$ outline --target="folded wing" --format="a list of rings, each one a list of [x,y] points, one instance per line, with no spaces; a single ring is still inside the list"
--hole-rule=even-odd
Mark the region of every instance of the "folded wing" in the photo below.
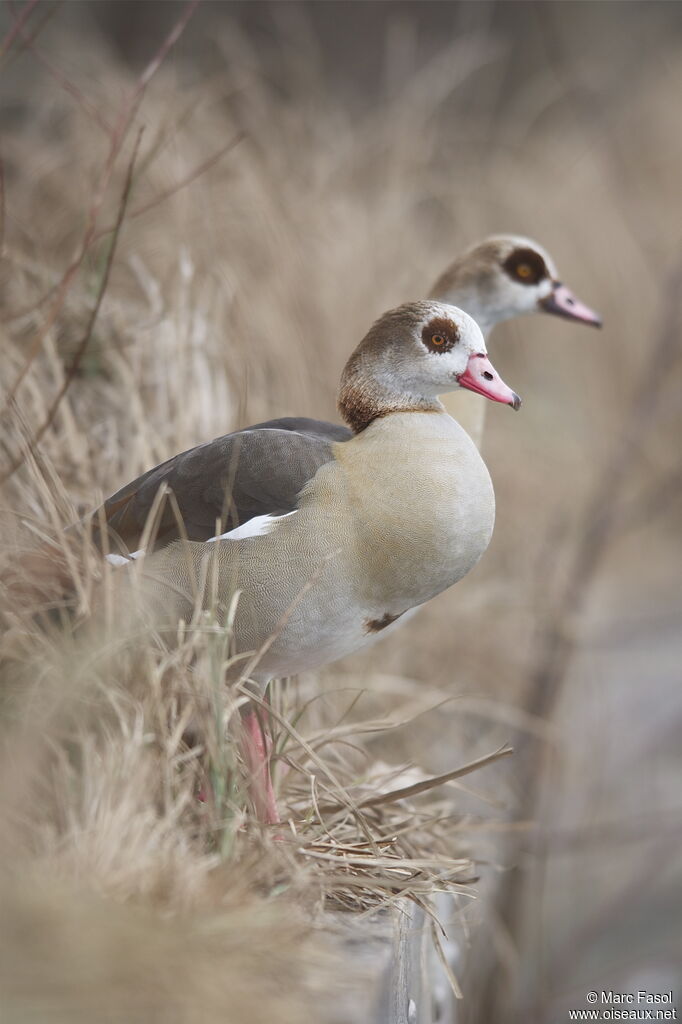
[[[96,535],[103,514],[108,528],[108,548],[115,552],[131,552],[139,549],[148,519],[154,509],[151,527],[154,547],[159,548],[183,536],[193,540],[204,541],[242,525],[256,516],[285,514],[296,509],[299,493],[321,466],[333,458],[331,448],[335,442],[348,440],[352,435],[346,427],[309,419],[287,418],[265,422],[218,438],[177,455],[139,477],[108,498],[102,509],[92,514]]]

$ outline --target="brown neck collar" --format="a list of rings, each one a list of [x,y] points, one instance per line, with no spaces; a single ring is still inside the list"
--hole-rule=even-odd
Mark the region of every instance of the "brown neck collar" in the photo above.
[[[343,418],[355,434],[361,433],[375,420],[395,413],[418,412],[438,412],[443,410],[439,400],[419,397],[404,393],[389,395],[379,388],[376,381],[351,379],[342,380],[338,401],[338,408]]]

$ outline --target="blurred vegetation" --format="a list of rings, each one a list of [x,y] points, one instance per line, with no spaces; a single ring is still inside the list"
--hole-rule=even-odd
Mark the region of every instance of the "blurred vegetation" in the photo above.
[[[360,736],[368,761],[330,761],[350,786],[366,782],[377,759],[441,773],[513,741],[518,755],[485,768],[451,799],[463,837],[449,855],[479,863],[481,900],[463,912],[472,948],[461,960],[462,1021],[560,1021],[593,988],[632,989],[652,977],[662,990],[680,984],[680,588],[680,234],[682,6],[641,3],[200,4],[172,48],[162,43],[186,15],[186,5],[162,3],[5,4],[0,15],[3,50],[1,332],[3,569],[16,572],[29,550],[144,469],[191,445],[256,420],[292,413],[335,418],[334,389],[344,360],[376,315],[424,293],[457,251],[489,232],[516,231],[538,239],[554,255],[563,277],[606,321],[600,336],[544,316],[500,326],[489,344],[499,371],[525,399],[522,416],[491,408],[484,451],[497,490],[498,520],[492,546],[475,572],[384,643],[293,689],[287,713],[321,688],[326,694],[303,729],[321,743],[351,691],[368,690],[350,716],[355,728],[390,717],[397,702],[412,724]],[[73,664],[62,651],[59,629],[37,630],[34,602],[21,607],[6,589],[3,661],[9,704],[1,796],[8,846],[9,949],[41,931],[32,914],[46,912],[58,936],[75,927],[66,910],[77,887],[121,904],[112,923],[98,903],[84,906],[89,936],[111,925],[100,956],[130,927],[129,952],[197,964],[206,952],[179,923],[171,956],[159,924],[135,918],[151,902],[172,915],[187,907],[202,930],[214,928],[206,906],[242,904],[249,894],[292,889],[277,919],[267,918],[259,966],[235,964],[235,974],[254,979],[232,1019],[299,1019],[326,969],[308,970],[306,946],[290,941],[288,917],[308,885],[271,844],[254,859],[239,842],[239,874],[216,867],[209,832],[225,823],[202,819],[191,798],[195,767],[168,784],[183,755],[170,720],[188,694],[187,661],[148,650],[136,661]],[[19,985],[16,1020],[92,1019],[90,1002],[78,1014],[45,976],[46,1001],[30,1017]],[[215,996],[217,966],[180,1020],[219,1020],[231,982]],[[99,571],[86,551],[73,553],[81,611],[87,608]],[[302,757],[281,784],[299,813],[314,765]],[[19,862],[24,886],[42,872],[65,886],[22,902],[12,880]],[[108,976],[110,1020],[134,1019],[114,976]],[[288,980],[281,993],[254,1000],[258,976]],[[133,176],[121,230],[113,233],[129,168]],[[80,946],[69,967],[53,964],[78,989]],[[269,974],[270,940],[291,957]],[[75,737],[85,753],[69,760],[62,743]],[[223,963],[222,939],[212,946],[211,963]]]

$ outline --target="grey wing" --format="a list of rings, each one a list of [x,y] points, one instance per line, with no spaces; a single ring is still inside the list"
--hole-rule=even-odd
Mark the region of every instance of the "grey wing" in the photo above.
[[[248,429],[254,430],[259,429],[277,429],[311,434],[330,441],[337,442],[347,441],[353,436],[353,432],[346,426],[309,418],[295,417],[283,417],[256,424]]]
[[[145,526],[161,487],[167,493],[159,501],[152,527],[155,548],[162,547],[185,534],[191,540],[205,541],[262,514],[280,515],[296,509],[299,492],[323,464],[331,460],[333,442],[347,440],[353,434],[345,428],[315,420],[287,419],[271,421],[221,437],[177,455],[144,474],[111,496],[92,517],[96,532],[103,513],[107,525],[110,550],[132,551],[139,548]]]

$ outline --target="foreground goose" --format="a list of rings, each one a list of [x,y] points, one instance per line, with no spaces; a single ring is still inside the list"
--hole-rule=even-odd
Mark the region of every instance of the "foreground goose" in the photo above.
[[[235,593],[240,593],[233,625],[236,652],[254,657],[241,667],[263,689],[271,679],[313,669],[361,648],[403,615],[451,586],[472,569],[489,544],[494,522],[494,493],[486,467],[469,436],[446,412],[437,396],[461,387],[517,409],[521,401],[499,377],[486,356],[485,342],[476,323],[461,310],[429,300],[401,306],[378,320],[348,360],[341,379],[338,406],[352,433],[335,438],[309,420],[299,429],[278,429],[275,424],[239,431],[170,460],[110,500],[109,518],[124,534],[129,504],[149,485],[155,492],[165,480],[177,492],[178,482],[194,495],[186,523],[190,535],[225,519],[224,502],[230,503],[229,518],[241,524],[207,541],[174,541],[146,559],[141,572],[146,603],[157,624],[190,617],[197,595],[217,593],[219,614],[224,617]],[[254,711],[246,715],[249,763],[259,778],[255,800],[259,816],[273,823],[277,818],[262,734]],[[160,530],[168,523],[161,513]]]
[[[273,511],[259,489],[253,491],[244,483],[238,504],[229,499],[233,434],[193,448],[148,472],[109,497],[102,510],[110,530],[107,547],[115,553],[111,557],[122,561],[139,549],[145,525],[161,485],[172,489],[174,505],[164,503],[157,526],[154,543],[160,547],[185,533],[192,540],[206,540],[257,515]],[[557,270],[549,254],[539,244],[520,236],[502,235],[486,239],[457,258],[432,288],[432,298],[464,309],[477,322],[485,337],[498,322],[538,310],[599,327],[600,317],[581,303],[558,278]],[[461,390],[445,397],[445,407],[480,447],[486,406],[481,397]],[[310,419],[286,418],[260,423],[258,427],[316,436],[322,444],[350,439],[352,430],[340,425]],[[270,468],[273,493],[277,493],[282,465],[274,455]],[[294,448],[301,443],[294,438],[290,443]],[[275,449],[279,443],[270,439]],[[99,509],[94,521],[99,522]]]
[[[524,237],[512,235],[499,235],[490,237],[467,250],[454,261],[437,280],[430,292],[431,298],[458,306],[475,319],[486,339],[496,324],[528,313],[543,312],[596,327],[601,327],[601,319],[595,312],[580,302],[567,286],[561,283],[556,266],[548,252],[536,242]],[[461,424],[480,448],[487,404],[473,395],[459,392],[447,397],[444,404],[449,413]]]

